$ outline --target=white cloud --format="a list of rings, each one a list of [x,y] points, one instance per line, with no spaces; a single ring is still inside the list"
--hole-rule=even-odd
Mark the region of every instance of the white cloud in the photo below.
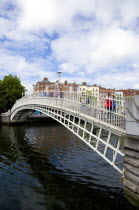
[[[74,24],[72,22],[74,17],[78,15],[88,18],[95,18],[99,21],[105,23],[105,25],[109,24],[115,20],[119,19],[122,24],[130,24],[139,14],[138,7],[139,9],[139,0],[104,0],[106,1],[98,0],[65,0],[58,0],[60,1],[54,0],[26,0],[22,1],[20,0],[21,7],[23,12],[21,17],[19,20],[19,24],[22,29],[29,30],[35,30],[44,29],[48,32],[59,31],[59,29],[66,30]]]
[[[10,20],[3,18],[0,17],[0,30],[1,28],[0,32],[0,36],[1,38],[6,35],[8,31],[13,30],[14,24],[14,22]]]
[[[90,57],[90,60],[94,68],[115,67],[113,66],[125,65],[131,62],[135,59],[138,59],[139,50],[139,46],[137,44],[139,41],[139,35],[137,35],[130,31],[126,31],[121,29],[114,26],[113,26],[108,29],[104,31],[100,31],[103,32],[98,34],[98,33],[93,37],[92,35],[92,42],[93,46],[95,43],[94,52],[92,47],[92,51],[93,51]]]
[[[135,87],[137,88],[139,84],[138,77],[139,79],[139,70],[128,71],[120,72],[117,68],[117,72],[111,73],[104,72],[106,73],[102,75],[99,75],[94,81],[94,83],[99,84],[101,80],[101,84],[107,86],[107,88],[114,88],[118,89],[125,88],[135,88]]]
[[[21,5],[23,12],[20,20],[19,21],[20,28],[24,29],[25,30],[34,30],[45,29],[48,33],[52,33],[54,31],[58,31],[68,29],[72,24],[72,18],[77,15],[79,14],[83,15],[87,17],[93,12],[94,6],[94,1],[90,0],[83,0],[82,3],[78,0],[74,1],[75,0],[67,0],[65,3],[65,0],[58,0],[60,1],[54,0],[36,0],[34,3],[34,0],[25,0],[23,1],[25,2],[21,1]]]
[[[76,33],[69,36],[69,34],[63,36],[56,40],[52,43],[52,47],[54,55],[59,61],[63,63],[61,66],[65,65],[64,63],[67,62],[71,66],[76,64],[75,71],[83,67],[87,73],[92,73],[98,70],[102,70],[105,68],[109,69],[115,67],[113,66],[127,65],[130,63],[134,62],[134,60],[138,60],[139,50],[139,45],[136,44],[139,42],[139,36],[130,31],[126,31],[121,29],[116,26],[113,26],[108,29],[103,30],[101,29],[95,32],[89,32],[88,34]],[[64,71],[68,69],[63,68]]]
[[[56,79],[55,72],[59,69],[66,73],[69,73],[69,76],[78,82],[85,80],[91,83],[93,78],[94,83],[97,83],[107,85],[109,78],[113,79],[112,86],[127,87],[138,87],[138,83],[136,75],[138,75],[139,67],[138,57],[139,53],[139,39],[137,19],[139,16],[139,0],[82,0],[34,0],[23,0],[10,1],[17,5],[13,10],[6,10],[6,4],[8,1],[1,0],[0,5],[0,9],[2,16],[0,19],[0,38],[5,38],[1,46],[0,54],[1,58],[0,63],[0,68],[4,70],[0,74],[2,76],[7,73],[16,73],[27,86],[32,76],[40,78],[48,75],[53,81]],[[122,75],[124,70],[124,78]],[[46,49],[49,52],[45,53]]]
[[[78,70],[76,66],[77,65],[74,65],[70,63],[64,63],[60,65],[60,67],[63,71],[71,74]]]
[[[72,34],[68,34],[64,35],[52,42],[52,48],[54,56],[60,61],[62,62],[64,61],[69,62],[73,64],[75,64],[79,66],[88,64],[88,57],[91,49],[90,48],[90,35],[86,35],[81,33],[76,33]]]
[[[33,83],[35,83],[40,80],[41,81],[47,74],[47,77],[51,80],[55,79],[56,81],[57,74],[56,76],[54,72],[52,72],[47,68],[46,67],[44,71],[43,64],[45,63],[47,67],[47,62],[43,59],[42,58],[40,62],[29,62],[23,57],[15,53],[11,54],[11,52],[7,50],[0,50],[0,58],[1,56],[0,63],[0,78],[5,77],[3,76],[11,74],[16,75],[21,79],[22,83],[26,85],[26,87],[30,87],[28,91],[30,91]]]

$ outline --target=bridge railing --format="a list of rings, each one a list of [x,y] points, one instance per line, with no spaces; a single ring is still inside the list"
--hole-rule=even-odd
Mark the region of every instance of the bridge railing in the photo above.
[[[22,98],[17,101],[18,104],[28,100],[31,100],[37,98],[41,99],[44,98],[47,103],[48,104],[53,105],[57,105],[71,109],[77,109],[75,110],[79,112],[78,113],[86,115],[90,117],[93,117],[98,120],[115,126],[124,129],[125,127],[125,114],[124,103],[124,99],[122,96],[108,97],[104,95],[85,94],[70,92],[50,91],[46,91],[48,92],[40,92],[30,95],[26,96]],[[52,98],[56,100],[52,101]]]

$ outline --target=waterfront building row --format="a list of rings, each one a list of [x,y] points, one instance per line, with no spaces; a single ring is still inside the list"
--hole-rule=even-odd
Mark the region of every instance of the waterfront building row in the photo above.
[[[56,91],[62,91],[78,93],[80,92],[83,96],[84,95],[88,93],[91,94],[96,97],[100,96],[98,95],[102,95],[104,96],[108,94],[108,92],[112,95],[119,95],[123,97],[137,95],[139,95],[139,90],[137,89],[124,89],[126,90],[120,89],[118,90],[109,88],[101,87],[101,86],[96,84],[92,85],[87,85],[87,83],[86,82],[82,82],[82,84],[78,84],[74,82],[72,83],[68,83],[68,82],[66,79],[64,83],[59,83],[58,79],[56,82],[50,82],[46,76],[42,81],[38,81],[33,87],[33,92],[35,93],[39,92]]]

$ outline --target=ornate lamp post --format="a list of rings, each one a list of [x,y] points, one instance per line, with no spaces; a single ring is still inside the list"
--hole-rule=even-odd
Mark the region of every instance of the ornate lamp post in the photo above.
[[[61,71],[57,71],[57,73],[59,80],[59,84],[60,82],[60,77],[62,72]]]
[[[59,90],[60,78],[62,72],[61,71],[57,71],[58,79],[58,88]]]
[[[34,93],[34,89],[35,85],[33,83],[32,87],[33,85],[33,95]]]

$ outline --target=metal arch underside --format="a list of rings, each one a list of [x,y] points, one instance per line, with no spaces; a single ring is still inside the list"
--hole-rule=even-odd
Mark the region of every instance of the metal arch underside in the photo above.
[[[70,110],[66,110],[61,108],[54,107],[41,105],[24,105],[26,106],[21,106],[15,110],[15,115],[13,116],[17,116],[19,112],[21,112],[24,110],[37,110],[49,116],[59,122],[67,128],[84,142],[91,148],[96,152],[111,165],[122,174],[123,172],[123,163],[122,159],[124,155],[120,148],[120,134],[104,125],[94,122],[90,120],[85,117],[78,114],[76,114]]]
[[[18,123],[19,122],[23,122],[27,119],[29,110],[33,110],[31,109],[27,108],[29,109],[24,109],[18,110],[17,108],[17,111],[14,116],[12,120],[12,123],[17,122]]]

